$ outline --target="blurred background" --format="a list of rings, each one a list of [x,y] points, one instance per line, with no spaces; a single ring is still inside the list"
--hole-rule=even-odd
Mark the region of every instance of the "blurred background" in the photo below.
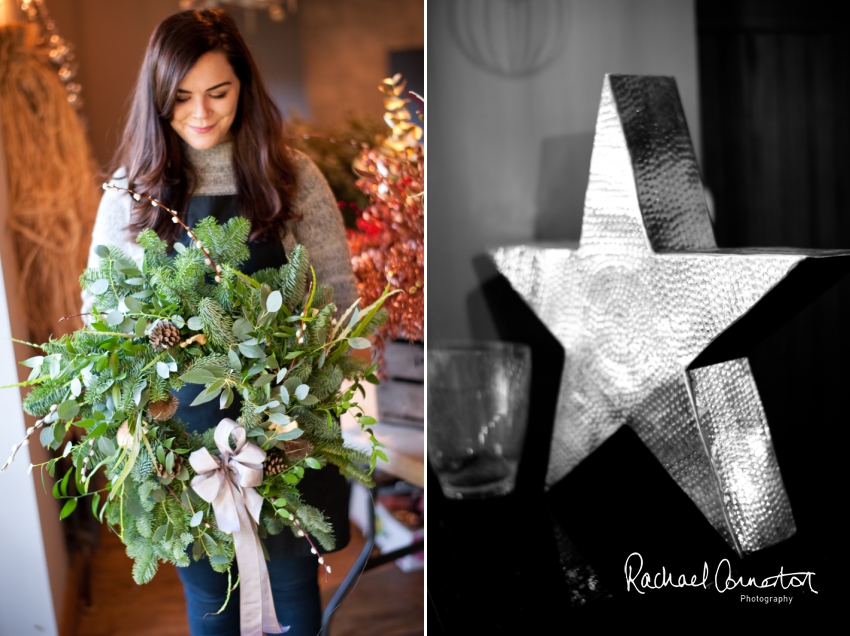
[[[286,119],[292,144],[309,153],[332,185],[348,228],[356,229],[357,212],[369,204],[356,185],[351,166],[361,143],[375,144],[376,134],[387,135],[384,100],[378,89],[382,79],[401,72],[409,89],[424,95],[424,0],[241,0],[230,2],[179,0],[0,0],[0,264],[0,386],[21,380],[17,363],[36,352],[7,338],[38,342],[79,326],[79,322],[56,323],[57,317],[79,312],[79,276],[84,266],[105,168],[115,150],[146,44],[155,26],[168,15],[185,8],[220,5],[231,12],[256,59],[269,92]],[[130,576],[132,564],[117,538],[93,521],[86,505],[60,525],[58,501],[50,495],[53,480],[26,473],[27,463],[47,460],[47,451],[36,443],[22,451],[0,482],[0,636],[32,634],[188,634],[182,590],[173,567],[163,567],[151,584],[136,587]],[[424,558],[420,551],[364,573],[347,603],[335,613],[332,634],[423,634]],[[418,457],[402,475],[392,471],[379,474],[377,543],[387,552],[422,537],[424,471],[422,457],[421,377],[418,412],[397,414],[403,424],[418,431]],[[361,492],[351,547],[326,559],[333,567],[332,577],[320,580],[326,605],[367,541],[360,530],[369,526]],[[17,390],[0,390],[0,411],[8,415],[0,429],[0,443],[7,448],[18,442],[33,419],[23,417]],[[404,454],[397,454],[396,466],[404,464]],[[300,138],[309,133],[318,136],[308,142]],[[365,408],[375,409],[374,396]]]
[[[629,552],[638,551],[660,571],[695,573],[728,557],[738,573],[764,576],[797,569],[817,572],[821,593],[796,596],[791,611],[815,617],[837,609],[832,599],[843,590],[843,533],[834,502],[846,478],[841,467],[847,446],[844,388],[848,382],[846,325],[850,314],[850,280],[838,284],[784,327],[752,347],[750,358],[799,530],[793,539],[743,560],[736,559],[630,430],[622,429],[565,480],[559,492],[541,495],[564,352],[494,268],[485,250],[507,244],[578,241],[598,106],[604,73],[662,75],[675,77],[697,156],[719,247],[850,248],[848,209],[848,42],[833,3],[777,0],[456,0],[432,0],[428,6],[428,59],[430,132],[428,270],[433,285],[428,307],[429,343],[458,338],[514,340],[533,346],[533,375],[529,429],[515,496],[491,505],[446,501],[430,473],[429,622],[457,634],[473,625],[509,630],[542,618],[610,620],[652,612],[669,617],[671,603],[707,610],[760,612],[726,593],[659,592],[653,599],[625,595],[622,569]],[[482,583],[461,588],[447,575],[474,545]],[[772,609],[760,613],[778,621],[783,614]]]

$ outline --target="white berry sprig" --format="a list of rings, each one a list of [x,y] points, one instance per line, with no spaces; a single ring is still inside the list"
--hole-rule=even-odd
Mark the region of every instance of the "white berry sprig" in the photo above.
[[[201,242],[189,226],[180,219],[178,212],[168,207],[162,203],[151,197],[110,183],[103,183],[103,190],[111,189],[125,192],[129,194],[137,201],[144,199],[150,202],[152,206],[161,208],[171,215],[173,222],[179,224],[183,227],[194,242],[196,247],[204,252],[206,264],[214,268],[216,274],[215,281],[220,283],[222,270],[220,266],[215,264],[208,249]]]

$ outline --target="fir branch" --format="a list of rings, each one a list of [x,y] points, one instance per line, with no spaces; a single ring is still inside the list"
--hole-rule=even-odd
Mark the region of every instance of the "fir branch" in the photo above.
[[[281,267],[279,275],[284,306],[293,313],[305,295],[309,270],[309,266],[307,250],[302,245],[297,245],[290,254],[289,262]]]
[[[225,350],[237,344],[233,334],[233,320],[216,301],[210,298],[204,298],[200,303],[198,307],[198,313],[203,325],[203,332],[208,336],[210,343],[214,346]]]

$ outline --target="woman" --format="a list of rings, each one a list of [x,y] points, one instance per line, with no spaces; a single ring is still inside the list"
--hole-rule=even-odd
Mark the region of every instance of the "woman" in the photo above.
[[[280,113],[268,96],[253,59],[232,18],[222,11],[202,10],[178,13],[161,22],[151,37],[136,86],[128,119],[114,164],[113,184],[149,195],[180,212],[189,227],[211,214],[221,222],[240,214],[251,221],[250,260],[241,268],[246,273],[286,263],[286,254],[299,242],[307,248],[317,279],[334,287],[337,307],[348,307],[357,297],[342,221],[327,182],[306,156],[284,146]],[[289,634],[316,636],[321,619],[316,560],[307,541],[285,531],[264,541],[272,560],[267,562],[277,616],[281,624],[290,626]],[[104,191],[93,233],[88,266],[96,266],[95,245],[115,244],[139,262],[143,252],[133,239],[142,229],[153,228],[170,246],[179,241],[189,245],[189,235],[161,209],[116,190]],[[214,572],[206,559],[178,569],[185,591],[192,635],[239,634],[238,588],[223,613],[214,615],[224,603],[228,576]],[[348,544],[348,485],[338,472],[328,469],[311,472],[301,483],[304,500],[324,511],[334,526],[337,550]],[[222,412],[214,402],[188,408],[199,388],[181,389],[177,416],[195,430],[206,430],[225,417],[238,417],[238,404]]]

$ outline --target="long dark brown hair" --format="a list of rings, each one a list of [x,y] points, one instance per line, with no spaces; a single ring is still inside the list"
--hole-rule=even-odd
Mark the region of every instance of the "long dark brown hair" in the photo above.
[[[232,17],[222,10],[191,10],[174,14],[159,24],[150,39],[136,85],[122,138],[111,169],[126,168],[131,188],[146,194],[179,211],[184,210],[196,179],[193,167],[181,149],[180,138],[170,125],[179,84],[201,56],[209,52],[219,51],[225,54],[241,84],[236,116],[230,128],[233,141],[233,159],[240,213],[251,222],[251,239],[278,237],[284,233],[284,221],[296,218],[291,206],[296,188],[294,168],[282,136],[282,116],[266,91],[255,63]],[[153,228],[159,236],[170,244],[177,239],[181,228],[172,222],[169,214],[143,200],[135,204],[128,229],[134,235],[146,228]]]

